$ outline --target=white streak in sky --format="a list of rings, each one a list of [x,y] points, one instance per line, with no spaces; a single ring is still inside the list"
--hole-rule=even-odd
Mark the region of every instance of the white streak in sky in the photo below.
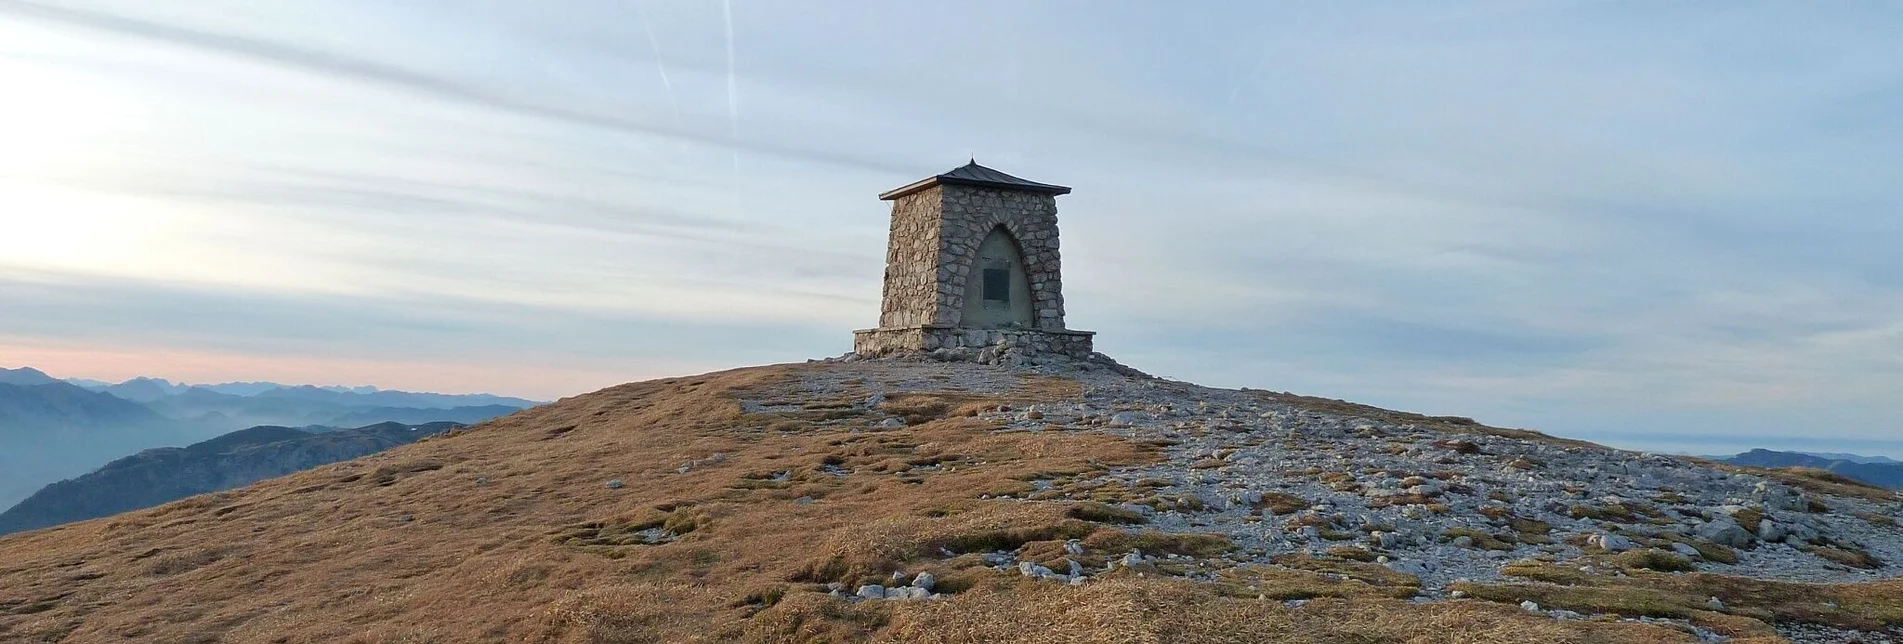
[[[1236,101],[1240,93],[1268,63],[1271,56],[1265,54],[1247,74],[1237,81],[1227,99],[1227,103],[1232,104]]]
[[[672,86],[657,39],[652,29],[651,21],[645,10],[645,0],[637,0],[634,5],[655,59],[655,63],[660,79],[669,98],[674,125],[677,132],[683,127],[681,110],[677,95]]]
[[[725,25],[727,54],[727,88],[728,108],[730,119],[730,140],[737,144],[739,137],[738,123],[739,115],[735,66],[735,43],[731,5],[731,0],[723,0],[722,6]],[[739,151],[737,146],[733,148],[733,168],[736,175],[739,171]]]

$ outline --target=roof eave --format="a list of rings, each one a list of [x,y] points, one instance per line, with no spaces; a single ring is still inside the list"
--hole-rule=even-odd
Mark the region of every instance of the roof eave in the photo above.
[[[986,187],[1056,196],[1070,193],[1072,188],[1048,184],[1028,185],[965,179],[953,177],[933,176],[881,193],[878,199],[885,200],[892,200],[939,185],[959,185],[979,187]]]
[[[878,199],[883,200],[894,200],[919,191],[938,185],[940,177],[932,176],[914,182],[879,194]]]

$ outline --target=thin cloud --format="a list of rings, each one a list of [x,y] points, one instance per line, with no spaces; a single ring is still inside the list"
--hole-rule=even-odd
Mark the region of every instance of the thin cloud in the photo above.
[[[471,104],[509,113],[626,133],[682,139],[694,143],[726,147],[736,151],[743,148],[759,153],[890,174],[904,172],[906,168],[886,160],[869,158],[833,150],[802,149],[738,140],[736,122],[729,137],[709,137],[623,118],[519,100],[450,79],[425,74],[398,67],[297,46],[146,21],[128,17],[72,8],[25,2],[0,3],[0,10],[17,16],[169,43],[229,55],[243,56],[309,72],[379,85],[435,98]]]

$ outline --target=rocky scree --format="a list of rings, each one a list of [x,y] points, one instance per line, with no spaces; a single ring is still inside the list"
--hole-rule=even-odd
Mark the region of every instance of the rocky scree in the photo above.
[[[1367,562],[1420,580],[1417,601],[1460,596],[1447,588],[1455,582],[1500,580],[1505,565],[1538,561],[1614,575],[1625,565],[1668,571],[1702,571],[1757,579],[1830,583],[1882,580],[1903,572],[1903,534],[1896,522],[1903,508],[1894,498],[1820,495],[1766,477],[1719,469],[1691,459],[1619,450],[1522,431],[1486,427],[1467,419],[1415,416],[1265,391],[1215,389],[1148,376],[1099,355],[1086,359],[985,352],[952,354],[942,351],[871,358],[851,355],[830,360],[883,374],[907,374],[891,391],[1005,392],[1022,373],[1057,375],[1079,382],[1083,395],[1063,402],[982,411],[1002,432],[1097,431],[1161,446],[1167,458],[1157,463],[1037,480],[1021,502],[1094,502],[1144,530],[1226,537],[1235,547],[1214,556],[1147,552],[1090,553],[1103,564],[1086,567],[1073,557],[1058,567],[1021,559],[1010,550],[978,554],[997,571],[1076,585],[1120,568],[1217,582],[1227,571],[1313,559]],[[840,381],[875,381],[854,370],[810,371],[800,385],[816,395],[844,389]],[[840,592],[841,596],[892,598],[930,597],[913,586]]]

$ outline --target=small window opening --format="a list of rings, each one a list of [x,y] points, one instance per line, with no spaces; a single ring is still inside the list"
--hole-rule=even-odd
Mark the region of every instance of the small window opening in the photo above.
[[[983,273],[983,299],[987,301],[1004,302],[1009,302],[1010,284],[1010,271],[1005,268],[984,268]]]

